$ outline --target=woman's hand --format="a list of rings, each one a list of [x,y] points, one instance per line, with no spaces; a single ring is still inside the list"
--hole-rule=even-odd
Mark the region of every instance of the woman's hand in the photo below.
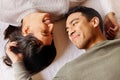
[[[111,40],[115,38],[119,30],[119,25],[117,21],[114,13],[112,12],[108,13],[105,17],[104,23],[105,29],[105,34],[106,38]]]
[[[21,62],[23,61],[23,55],[20,53],[16,54],[11,51],[10,47],[15,46],[16,46],[16,42],[9,42],[8,44],[7,42],[6,48],[6,52],[10,59],[11,59],[12,63]]]

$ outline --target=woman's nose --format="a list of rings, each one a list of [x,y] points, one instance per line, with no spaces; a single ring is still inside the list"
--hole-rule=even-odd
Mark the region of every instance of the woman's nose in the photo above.
[[[53,32],[54,27],[53,24],[54,23],[50,23],[49,25],[48,23],[49,31],[52,32]]]

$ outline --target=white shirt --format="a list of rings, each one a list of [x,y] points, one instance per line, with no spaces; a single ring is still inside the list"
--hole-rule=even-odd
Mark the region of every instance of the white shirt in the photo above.
[[[87,1],[85,0],[11,0],[13,1],[9,0],[0,0],[0,21],[5,22],[12,25],[16,26],[20,26],[21,24],[21,20],[27,15],[33,12],[39,11],[40,12],[47,12],[51,14],[53,19],[55,20],[58,19],[68,11],[71,6],[73,7],[74,6],[80,5],[80,3],[84,2],[82,1]],[[102,0],[101,0],[101,4],[102,3],[106,4],[104,2],[108,3],[106,2],[108,1]],[[70,5],[73,3],[74,3],[74,5]]]

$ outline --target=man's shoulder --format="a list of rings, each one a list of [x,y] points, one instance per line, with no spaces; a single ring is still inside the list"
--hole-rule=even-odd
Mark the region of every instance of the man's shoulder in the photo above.
[[[119,45],[120,47],[120,37],[119,39],[109,40],[108,40],[107,44]]]

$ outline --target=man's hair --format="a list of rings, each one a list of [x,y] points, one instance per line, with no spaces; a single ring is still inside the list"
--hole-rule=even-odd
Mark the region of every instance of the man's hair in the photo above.
[[[77,6],[72,8],[71,8],[66,15],[66,18],[73,13],[77,12],[81,12],[83,16],[84,15],[87,19],[89,21],[94,17],[98,17],[100,22],[99,23],[100,28],[103,33],[103,22],[101,16],[97,11],[92,8],[90,8],[82,6]]]
[[[47,46],[43,46],[41,42],[36,38],[30,34],[31,35],[23,36],[21,33],[21,27],[15,27],[10,25],[5,31],[4,36],[5,34],[5,39],[9,39],[10,42],[13,41],[17,42],[16,46],[12,46],[10,47],[11,51],[12,51],[16,54],[20,53],[23,54],[23,61],[26,68],[30,73],[30,74],[34,74],[42,70],[51,64],[54,59],[56,55],[56,49],[53,42],[52,43],[51,45]],[[12,62],[8,56],[7,57],[7,53],[5,59],[4,57],[4,61],[8,66],[12,66]]]

